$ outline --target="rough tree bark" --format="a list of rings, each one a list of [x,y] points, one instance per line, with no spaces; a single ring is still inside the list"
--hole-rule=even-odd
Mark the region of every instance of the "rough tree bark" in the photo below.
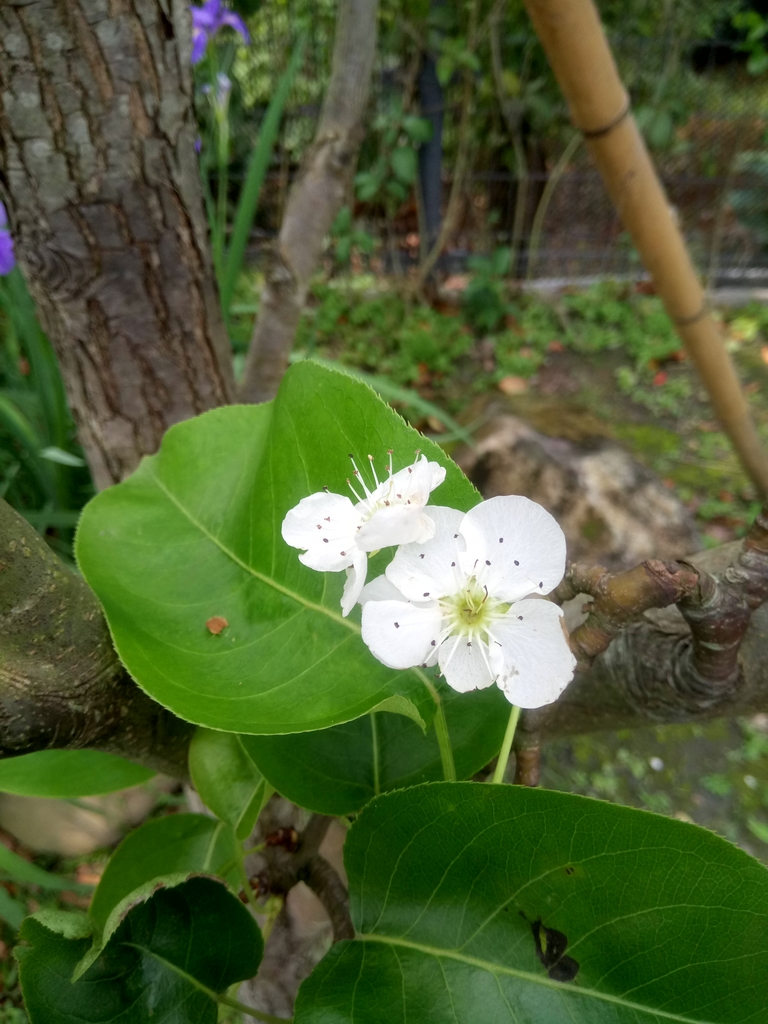
[[[286,368],[311,278],[319,262],[324,241],[347,196],[362,139],[373,64],[376,50],[378,0],[340,0],[330,79],[321,114],[316,136],[300,176],[291,189],[276,248],[267,271],[259,312],[246,363],[241,396],[247,402],[261,402],[273,398]]]
[[[143,693],[128,675],[116,655],[98,599],[82,579],[64,565],[31,526],[4,501],[0,500],[0,737],[0,758],[51,748],[93,748],[115,753],[184,779],[187,773],[187,749],[194,727],[170,714]]]
[[[119,480],[132,470],[142,455],[156,450],[163,432],[174,423],[231,400],[233,393],[231,361],[212,272],[194,144],[195,134],[189,61],[191,27],[186,0],[5,0],[0,6],[0,178],[10,210],[17,253],[45,329],[56,350],[81,441],[98,488]]]

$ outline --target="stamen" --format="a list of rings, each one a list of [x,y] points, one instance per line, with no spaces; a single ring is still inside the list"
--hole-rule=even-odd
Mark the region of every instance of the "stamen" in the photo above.
[[[462,639],[461,634],[457,635],[453,646],[447,659],[445,663],[442,667],[443,675],[449,665]]]
[[[370,498],[371,494],[358,468],[352,455],[350,453],[349,457],[351,461],[354,468],[354,474],[359,481],[363,489],[366,496],[366,499]]]
[[[494,674],[491,668],[488,657],[486,651],[486,645],[479,639],[479,647],[483,659],[490,676],[493,678],[495,678]]]
[[[368,458],[370,463],[376,487],[379,488],[380,484],[376,471],[372,454],[368,454]]]
[[[360,497],[360,496],[354,488],[349,478],[347,478],[347,483],[350,489],[355,497],[357,501],[363,503],[364,499]]]

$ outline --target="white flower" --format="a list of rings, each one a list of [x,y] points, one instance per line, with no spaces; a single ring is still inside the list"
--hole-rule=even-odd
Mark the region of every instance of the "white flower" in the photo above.
[[[423,455],[411,465],[393,474],[390,454],[387,479],[380,483],[369,454],[375,485],[372,491],[368,489],[353,460],[354,474],[362,488],[363,496],[347,481],[357,501],[356,505],[347,497],[324,490],[308,496],[286,514],[282,527],[282,536],[287,543],[305,551],[298,557],[303,564],[320,571],[347,571],[347,580],[341,601],[343,615],[347,616],[360,597],[367,573],[367,554],[388,546],[427,541],[435,535],[434,521],[423,510],[431,492],[445,480],[445,469]]]
[[[449,686],[463,692],[497,683],[512,704],[530,709],[554,702],[571,679],[576,663],[561,625],[562,612],[556,604],[529,596],[549,594],[563,576],[565,565],[565,538],[557,522],[542,507],[521,496],[502,496],[486,500],[465,514],[450,508],[430,507],[437,532],[432,540],[399,548],[385,575],[374,580],[363,591],[362,637],[373,654],[387,666],[400,669],[437,663]]]

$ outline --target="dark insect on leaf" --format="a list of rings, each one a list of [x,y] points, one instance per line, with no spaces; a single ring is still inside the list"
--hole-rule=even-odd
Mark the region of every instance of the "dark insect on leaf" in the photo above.
[[[564,955],[558,962],[548,969],[548,975],[551,980],[562,982],[568,982],[573,981],[578,973],[580,966],[578,962],[570,956]]]
[[[530,925],[536,948],[536,954],[540,962],[544,965],[551,980],[566,982],[574,980],[580,968],[579,963],[571,957],[564,954],[568,944],[567,935],[554,929],[550,929],[543,925],[540,917],[531,923],[522,911],[521,915]]]

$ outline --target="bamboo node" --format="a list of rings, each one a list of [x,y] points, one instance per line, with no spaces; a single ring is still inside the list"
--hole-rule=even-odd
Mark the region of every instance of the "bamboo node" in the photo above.
[[[677,317],[673,318],[676,325],[682,327],[689,326],[695,323],[707,315],[709,311],[708,301],[705,299],[700,309],[693,315],[685,317]]]
[[[618,115],[605,125],[596,129],[578,129],[581,133],[584,139],[590,140],[602,137],[608,134],[616,128],[629,116],[631,109],[631,99],[627,97],[625,105]]]

